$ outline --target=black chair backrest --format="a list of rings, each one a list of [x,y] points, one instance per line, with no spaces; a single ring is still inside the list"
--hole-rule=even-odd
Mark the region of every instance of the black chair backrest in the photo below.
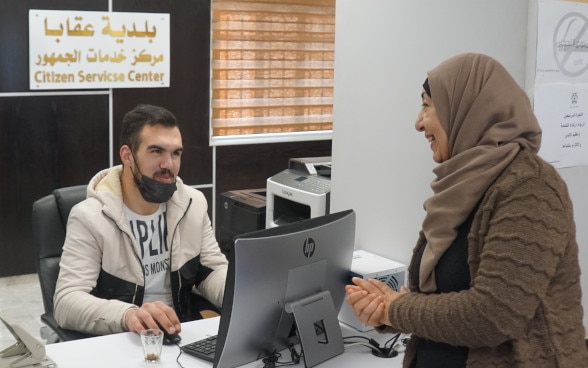
[[[87,184],[57,189],[50,194],[34,202],[32,212],[33,242],[37,257],[36,266],[42,293],[45,312],[53,314],[53,297],[59,272],[59,264],[63,246],[65,239],[67,220],[72,207],[86,198]]]

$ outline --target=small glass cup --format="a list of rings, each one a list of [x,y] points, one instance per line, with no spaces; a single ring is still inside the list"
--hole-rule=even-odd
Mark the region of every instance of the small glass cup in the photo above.
[[[160,360],[164,334],[162,330],[156,329],[147,329],[140,333],[144,354],[144,358],[147,364],[158,364]]]

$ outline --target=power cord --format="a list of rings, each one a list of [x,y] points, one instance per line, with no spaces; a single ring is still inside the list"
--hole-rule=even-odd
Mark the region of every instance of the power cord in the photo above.
[[[292,361],[294,364],[298,364],[300,361],[302,357],[296,350],[294,344],[289,344],[288,348],[290,352]]]
[[[263,368],[274,368],[279,361],[279,359],[281,356],[281,354],[277,353],[274,352],[273,354],[262,359],[262,361],[264,364]]]
[[[382,346],[374,339],[363,336],[349,336],[343,338],[344,342],[348,347],[350,346],[361,345],[369,348],[374,356],[384,358],[391,358],[396,357],[399,353],[396,344],[401,334],[399,333],[395,335]]]
[[[291,355],[291,360],[282,362],[278,360],[281,358],[281,354],[277,352],[274,352],[270,355],[261,359],[264,364],[263,368],[272,368],[284,366],[295,365],[299,364],[302,356],[296,350],[294,345],[291,344],[287,347]]]

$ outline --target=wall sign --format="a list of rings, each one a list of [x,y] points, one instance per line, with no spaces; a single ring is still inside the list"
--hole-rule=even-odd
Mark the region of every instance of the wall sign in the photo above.
[[[539,0],[538,5],[536,66],[533,101],[535,113],[543,131],[541,148],[539,154],[543,158],[557,168],[562,168],[588,164],[588,127],[586,118],[588,117],[588,31],[588,4],[566,1]]]
[[[35,10],[31,9],[29,13],[29,77],[31,90],[56,89],[152,88],[157,87],[170,87],[170,14],[145,13]]]

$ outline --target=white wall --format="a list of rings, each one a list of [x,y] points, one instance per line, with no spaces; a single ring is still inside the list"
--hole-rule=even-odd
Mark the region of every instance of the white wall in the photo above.
[[[429,186],[434,177],[432,171],[434,164],[429,146],[423,135],[414,129],[414,121],[420,105],[421,86],[427,71],[446,58],[458,53],[470,51],[486,53],[501,61],[522,87],[531,77],[534,64],[527,65],[534,57],[536,24],[533,20],[536,0],[338,0],[337,5],[333,150],[332,197],[331,212],[351,208],[357,211],[356,247],[408,264],[424,216],[423,203],[432,193]],[[588,261],[584,261],[582,246],[588,243],[588,229],[584,230],[588,217],[587,201],[582,195],[583,188],[588,187],[588,167],[559,170],[567,182],[574,202],[582,269],[588,269]],[[585,306],[588,299],[588,271],[582,278]]]
[[[584,307],[584,325],[588,334],[588,315],[586,312],[586,306],[588,306],[588,250],[586,247],[588,244],[588,211],[588,198],[585,193],[588,183],[588,166],[577,166],[558,170],[563,179],[566,181],[574,207],[574,214],[576,225],[576,237],[579,247],[580,266],[583,271],[581,278],[583,293],[582,303]],[[529,20],[528,43],[527,74],[526,84],[529,94],[532,95],[534,84],[535,58],[536,52],[537,30],[537,0],[529,1]]]
[[[434,164],[429,146],[423,135],[414,129],[414,121],[420,106],[421,87],[427,71],[446,58],[461,52],[472,51],[483,52],[494,56],[510,70],[518,81],[524,82],[527,39],[527,0],[402,0],[339,0],[337,4],[332,192],[332,211],[353,207],[357,212],[357,246],[408,264],[424,214],[423,201],[432,194],[429,185],[433,177],[432,170]]]

